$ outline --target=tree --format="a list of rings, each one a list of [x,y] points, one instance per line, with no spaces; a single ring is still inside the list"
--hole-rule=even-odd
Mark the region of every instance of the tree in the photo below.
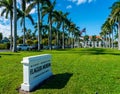
[[[40,25],[41,19],[40,20],[41,16],[40,13],[42,10],[42,5],[46,3],[47,2],[51,2],[49,0],[28,0],[28,2],[31,2],[32,1],[32,2],[28,7],[26,11],[26,13],[29,13],[37,4],[37,8],[38,14],[37,12],[38,18],[38,50],[40,50],[41,46],[40,48],[41,39],[40,41],[41,31]],[[41,9],[41,10],[40,11],[40,9]]]
[[[11,27],[10,32],[11,32],[10,35],[10,50],[12,50],[12,38],[13,40],[12,33],[12,24],[13,10],[12,11],[13,7],[12,4],[13,6],[13,0],[0,0],[0,7],[3,7],[3,12],[2,10],[1,15],[2,17],[5,13],[5,16],[7,19],[10,13],[10,29]]]
[[[3,37],[2,33],[0,33],[0,41],[1,41]]]
[[[91,40],[93,41],[93,47],[95,47],[96,35],[93,35]]]
[[[43,15],[48,14],[48,18],[49,26],[49,41],[48,46],[49,44],[49,49],[52,50],[52,22],[53,12],[55,7],[56,1],[52,2],[54,3],[48,2],[47,1],[47,6],[45,6],[43,7],[44,11],[43,9]]]
[[[84,36],[85,46],[85,47],[89,46],[87,45],[88,43],[89,37],[90,36],[86,35]]]
[[[112,12],[111,10],[111,15],[110,18],[111,16],[111,21],[114,21],[114,23],[117,23],[118,27],[118,50],[120,50],[120,0],[116,1],[118,2],[113,3],[112,8],[111,6]]]
[[[58,30],[59,32],[58,28],[59,30],[62,25],[62,49],[64,49],[65,43],[65,28],[67,28],[67,17],[69,13],[68,12],[64,13],[61,11],[53,11],[53,15],[54,17],[53,21],[56,21],[57,25],[57,32]],[[58,40],[58,32],[57,33],[57,40]],[[57,42],[58,42],[58,41],[57,41]]]
[[[62,24],[62,22],[61,15],[62,11],[56,11],[55,9],[53,16],[54,14],[53,23],[54,21],[56,25],[56,29],[57,33],[56,31],[57,34],[56,39],[56,44],[58,48],[59,46],[59,30]]]
[[[13,0],[13,24],[14,22],[13,31],[13,47],[12,51],[15,52],[17,51],[16,43],[17,31],[17,13],[16,0]]]
[[[21,18],[21,22],[20,23],[23,28],[22,31],[23,29],[23,44],[25,44],[25,34],[26,30],[25,23],[25,18],[27,17],[32,23],[33,25],[34,23],[34,21],[31,15],[29,14],[24,13],[26,12],[26,0],[21,0],[21,2],[22,10],[20,10],[18,11],[18,15],[17,19]]]
[[[67,22],[67,17],[69,13],[67,11],[66,13],[61,15],[62,17],[61,16],[62,20],[61,18],[62,22],[62,29],[63,33],[62,38],[62,49],[66,48],[65,47],[65,35],[64,37],[65,31],[65,25]]]

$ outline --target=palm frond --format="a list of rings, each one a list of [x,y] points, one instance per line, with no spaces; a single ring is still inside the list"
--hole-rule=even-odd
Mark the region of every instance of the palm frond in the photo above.
[[[29,19],[32,23],[34,26],[34,21],[31,15],[28,15],[25,17],[29,18]]]

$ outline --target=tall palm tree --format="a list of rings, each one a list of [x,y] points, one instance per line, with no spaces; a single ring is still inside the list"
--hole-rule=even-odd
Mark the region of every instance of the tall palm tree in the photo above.
[[[18,10],[18,15],[17,19],[21,18],[21,20],[20,25],[24,28],[22,29],[23,31],[23,44],[25,44],[25,34],[26,30],[25,23],[25,18],[27,17],[32,23],[33,25],[34,23],[34,21],[31,15],[29,14],[27,14],[25,13],[26,9],[26,1],[24,0],[21,1],[22,10]]]
[[[12,50],[12,38],[13,40],[12,33],[12,24],[13,10],[12,11],[13,7],[12,4],[13,6],[13,0],[0,0],[0,7],[4,7],[2,13],[1,11],[1,15],[2,17],[5,13],[5,16],[7,19],[10,14],[10,50]]]
[[[59,46],[59,30],[61,26],[62,23],[61,14],[62,11],[54,11],[53,16],[54,14],[53,23],[54,21],[56,25],[56,29],[57,33],[56,31],[57,34],[56,39],[56,44],[58,48]]]
[[[64,36],[65,32],[65,27],[67,23],[68,20],[67,17],[69,14],[68,12],[64,13],[61,11],[59,13],[59,20],[62,22],[60,22],[62,25],[62,49],[66,48],[65,47],[65,34]]]
[[[120,50],[120,0],[116,1],[118,2],[113,3],[112,7],[110,8],[112,9],[111,14],[111,20],[115,22],[116,24],[117,22],[118,28],[118,50]]]
[[[93,41],[93,47],[95,47],[96,35],[93,35],[91,40]]]
[[[70,26],[72,33],[72,37],[73,41],[72,42],[72,46],[74,49],[74,44],[75,40],[74,42],[75,37],[74,39],[75,33],[75,29],[76,27],[74,23],[71,23],[71,28]]]
[[[37,10],[38,14],[37,12],[38,16],[38,49],[39,51],[41,47],[40,46],[41,40],[40,39],[41,33],[40,22],[42,22],[41,19],[41,14],[40,16],[41,13],[43,4],[47,3],[45,2],[51,2],[48,0],[27,0],[27,2],[31,2],[31,3],[28,7],[26,11],[26,13],[29,13],[37,4]],[[40,9],[41,9],[41,10],[40,11]]]
[[[102,27],[102,32],[106,33],[105,34],[106,46],[107,48],[108,44],[108,39],[109,37],[109,48],[111,44],[110,39],[111,41],[110,35],[112,32],[112,24],[110,22],[110,18],[108,18],[102,26],[101,29]],[[109,35],[108,38],[107,39],[107,35]]]
[[[86,35],[84,36],[85,46],[85,47],[89,46],[87,45],[88,43],[89,37],[90,36]]]
[[[76,25],[74,34],[75,38],[74,37],[75,40],[73,41],[77,43],[76,47],[77,45],[79,48],[80,44],[79,41],[80,43],[79,36],[79,32],[80,34],[79,26],[78,28]]]
[[[102,43],[103,45],[101,46],[105,48],[105,34],[106,36],[105,32],[101,31],[100,34],[100,35],[102,38]]]
[[[49,41],[48,46],[49,44],[49,49],[52,50],[52,21],[53,13],[56,3],[56,1],[52,2],[54,3],[50,2],[47,2],[47,6],[44,6],[43,9],[44,9],[42,13],[44,14],[42,15],[48,14],[48,18],[49,26]]]
[[[17,31],[17,13],[16,0],[13,0],[13,24],[14,22],[13,31],[13,47],[12,51],[15,52],[17,51],[16,44]]]
[[[69,43],[70,41],[69,46],[71,45],[71,48],[73,43],[72,42],[72,37],[71,36],[73,32],[73,30],[72,26],[73,22],[72,23],[71,19],[67,19],[67,23],[68,29],[67,27],[69,38]]]

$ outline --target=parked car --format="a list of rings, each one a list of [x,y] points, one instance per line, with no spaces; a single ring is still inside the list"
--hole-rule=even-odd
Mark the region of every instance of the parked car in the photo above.
[[[17,50],[29,50],[30,48],[30,46],[26,44],[20,44],[18,45],[17,46]]]
[[[37,50],[38,48],[38,44],[33,44],[35,45],[30,46],[30,50]],[[40,45],[40,49],[43,49],[43,45],[41,43]]]

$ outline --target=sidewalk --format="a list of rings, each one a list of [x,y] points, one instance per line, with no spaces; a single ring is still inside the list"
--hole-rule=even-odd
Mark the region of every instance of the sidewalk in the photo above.
[[[10,50],[0,50],[0,52],[10,52]]]

